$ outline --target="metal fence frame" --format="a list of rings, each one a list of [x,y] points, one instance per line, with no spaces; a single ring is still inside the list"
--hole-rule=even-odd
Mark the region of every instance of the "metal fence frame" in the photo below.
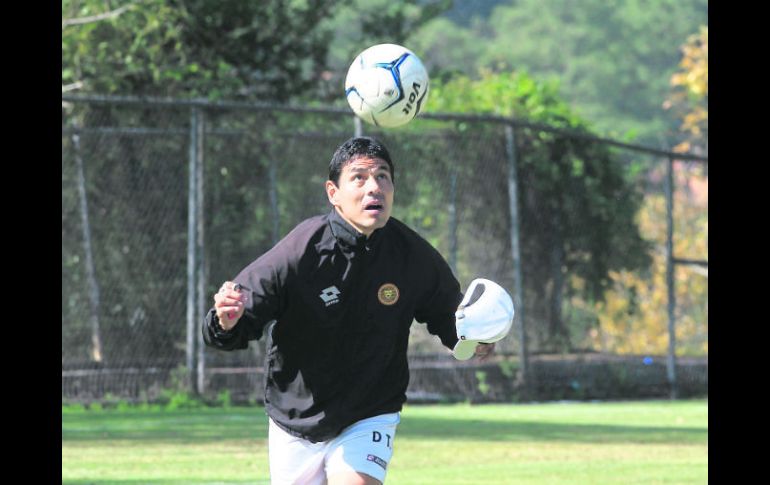
[[[133,105],[186,107],[190,109],[189,150],[187,272],[187,337],[186,364],[192,388],[199,394],[204,394],[206,368],[202,336],[196,329],[207,311],[204,292],[206,277],[204,260],[203,161],[203,146],[206,134],[206,110],[229,109],[325,114],[349,114],[352,122],[351,134],[360,135],[362,131],[361,120],[345,109],[330,107],[312,107],[251,102],[124,96],[62,94],[62,103],[120,104]],[[448,113],[424,113],[422,118],[446,121],[472,121],[501,124],[505,127],[506,151],[508,166],[508,196],[511,219],[510,235],[513,266],[512,271],[516,289],[513,295],[517,310],[515,318],[516,328],[519,338],[520,376],[525,390],[529,382],[529,358],[526,339],[519,248],[518,189],[514,129],[520,127],[557,134],[564,137],[587,140],[667,159],[665,183],[666,215],[666,269],[668,324],[668,351],[666,367],[670,398],[675,400],[679,394],[678,388],[676,346],[676,306],[674,272],[676,265],[692,265],[708,267],[708,261],[678,258],[673,253],[674,203],[673,165],[675,160],[690,161],[707,164],[708,157],[690,153],[678,153],[619,141],[511,117]],[[62,133],[71,135],[79,167],[83,164],[79,152],[79,137],[82,132],[152,134],[164,133],[185,134],[186,130],[163,130],[143,128],[127,128],[62,126]],[[87,202],[84,191],[80,190],[80,199],[87,266],[92,258],[89,243]],[[97,318],[99,287],[92,270],[87,270],[92,315]],[[447,260],[452,264],[455,257],[451,249]],[[271,178],[271,191],[274,195],[275,178]],[[273,239],[277,242],[277,228],[273,227]]]

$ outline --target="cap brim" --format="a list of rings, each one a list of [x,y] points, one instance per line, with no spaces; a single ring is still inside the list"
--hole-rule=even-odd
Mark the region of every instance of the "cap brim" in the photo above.
[[[459,340],[453,349],[453,353],[454,357],[458,360],[467,360],[473,357],[475,353],[476,348],[479,342],[475,340]]]

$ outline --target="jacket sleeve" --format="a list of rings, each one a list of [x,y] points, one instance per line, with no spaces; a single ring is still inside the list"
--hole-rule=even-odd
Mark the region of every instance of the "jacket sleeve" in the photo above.
[[[423,273],[430,276],[424,279],[428,286],[424,290],[422,299],[418,304],[415,319],[421,323],[426,323],[429,333],[438,336],[444,346],[452,350],[458,340],[456,333],[455,320],[455,313],[463,297],[459,283],[453,274],[449,266],[441,255],[431,245],[429,257],[424,259],[431,265]]]
[[[244,314],[232,329],[226,331],[221,328],[213,306],[205,316],[202,329],[204,342],[209,346],[222,350],[246,349],[250,340],[258,340],[263,334],[265,327],[272,321],[278,319],[285,304],[285,290],[290,266],[286,250],[279,244],[253,262],[239,273],[233,281],[242,285],[246,297]]]

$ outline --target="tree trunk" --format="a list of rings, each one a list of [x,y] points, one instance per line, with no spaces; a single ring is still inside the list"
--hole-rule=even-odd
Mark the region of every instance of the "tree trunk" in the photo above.
[[[103,352],[100,331],[99,313],[100,305],[100,293],[93,260],[91,237],[91,232],[88,215],[87,197],[83,162],[80,150],[80,138],[76,132],[72,137],[78,174],[78,189],[80,205],[81,221],[83,233],[83,244],[85,256],[86,275],[89,288],[89,292],[91,335],[91,357],[94,362],[103,362]]]

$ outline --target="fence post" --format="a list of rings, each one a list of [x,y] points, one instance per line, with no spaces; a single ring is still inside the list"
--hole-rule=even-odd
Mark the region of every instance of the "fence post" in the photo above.
[[[91,355],[94,362],[103,362],[104,357],[100,333],[99,311],[100,305],[100,292],[98,282],[95,273],[91,241],[91,232],[88,214],[87,194],[85,185],[84,166],[80,149],[80,138],[77,125],[75,127],[75,132],[72,136],[75,157],[77,168],[79,198],[83,237],[83,245],[85,256],[86,276],[89,288],[89,292],[92,350]]]
[[[457,257],[458,247],[457,230],[458,226],[457,209],[457,170],[456,165],[452,165],[450,169],[450,189],[449,218],[449,265],[455,275],[457,275]]]
[[[510,235],[513,267],[514,285],[515,314],[514,319],[518,322],[517,329],[519,335],[520,375],[524,396],[529,397],[529,366],[526,334],[525,329],[521,264],[520,258],[518,200],[514,129],[511,124],[505,124],[506,150],[508,161],[508,189],[511,226]]]
[[[197,241],[196,237],[197,225],[197,179],[198,173],[196,164],[197,156],[197,123],[198,111],[197,107],[192,107],[191,111],[188,153],[188,222],[187,245],[187,309],[186,364],[190,390],[194,388],[195,360],[195,330],[198,323],[196,319],[196,291]]]
[[[205,251],[204,184],[204,154],[205,112],[201,109],[196,107],[197,114],[196,119],[196,152],[195,162],[197,175],[196,180],[196,185],[197,241],[197,300],[198,310],[196,321],[201,323],[205,317],[207,303],[206,290],[207,277]],[[197,331],[198,352],[197,367],[197,382],[196,391],[199,395],[203,395],[205,391],[205,345],[201,331]]]
[[[678,395],[678,387],[676,369],[676,356],[675,352],[676,346],[675,321],[676,300],[675,289],[673,243],[673,217],[674,203],[673,199],[674,187],[673,173],[674,163],[673,158],[669,157],[667,163],[665,182],[666,212],[666,275],[668,299],[668,337],[667,376],[670,389],[670,399],[677,399]]]
[[[362,122],[360,118],[357,116],[353,116],[354,126],[354,137],[358,137],[362,136],[363,132]]]
[[[269,180],[269,196],[272,220],[272,245],[278,244],[280,236],[280,215],[278,203],[277,165],[277,161],[272,156],[269,161],[269,168],[268,172]]]

